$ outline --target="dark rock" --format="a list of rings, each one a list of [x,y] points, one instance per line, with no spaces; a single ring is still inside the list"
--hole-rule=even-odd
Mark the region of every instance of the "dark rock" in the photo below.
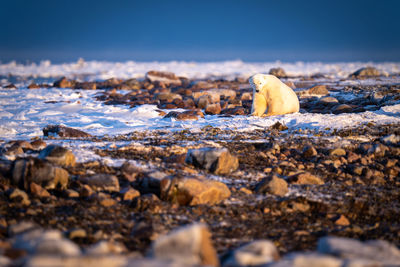
[[[17,87],[13,84],[11,83],[3,87],[5,89],[17,89]]]
[[[228,174],[234,171],[238,168],[239,164],[238,159],[236,156],[230,154],[229,150],[225,148],[221,148],[205,147],[206,148],[194,149],[190,149],[187,153],[185,162],[199,168],[205,169],[216,174]]]
[[[46,142],[45,142],[42,140],[36,140],[31,142],[32,149],[38,151],[43,149],[47,146]]]
[[[32,84],[28,85],[28,89],[38,89],[41,87],[35,83],[30,83]]]
[[[235,107],[233,108],[227,108],[222,110],[221,113],[221,114],[226,115],[245,115],[245,109],[242,107]]]
[[[315,157],[318,153],[314,147],[312,146],[308,146],[304,147],[304,148],[302,152],[303,157],[308,158]]]
[[[80,130],[60,125],[49,125],[44,128],[43,129],[44,136],[52,136],[57,135],[61,137],[83,138],[91,137],[91,135],[87,133]]]
[[[333,111],[331,112],[335,114],[346,113],[352,113],[353,111],[353,107],[349,105],[345,104],[342,104],[335,106],[331,109]]]

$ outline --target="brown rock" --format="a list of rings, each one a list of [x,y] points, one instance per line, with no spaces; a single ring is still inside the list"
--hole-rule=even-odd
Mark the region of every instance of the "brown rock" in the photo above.
[[[73,153],[69,150],[63,147],[55,145],[50,145],[45,148],[45,149],[41,151],[38,157],[38,158],[47,160],[55,164],[63,166],[75,166],[75,157]]]
[[[16,144],[12,145],[11,147],[7,148],[7,149],[4,153],[4,155],[10,157],[10,159],[15,159],[15,156],[20,155],[24,153],[23,148]]]
[[[18,202],[26,206],[30,205],[31,203],[28,196],[25,191],[18,189],[13,189],[9,196],[10,200],[15,201],[13,202]]]
[[[350,223],[348,219],[343,215],[341,215],[335,222],[336,225],[342,226],[346,226],[350,225]]]
[[[146,73],[146,78],[149,82],[154,83],[158,83],[158,84],[162,83],[168,86],[170,85],[179,86],[182,84],[181,80],[173,73],[172,72],[160,71],[155,71],[153,70]]]
[[[252,101],[252,93],[248,92],[246,92],[241,95],[241,100],[244,101],[249,100],[247,101]]]
[[[31,183],[30,184],[30,190],[31,194],[40,198],[46,198],[50,197],[50,193],[45,189],[39,185],[33,182]]]
[[[77,191],[70,189],[68,189],[64,191],[64,195],[69,198],[79,198],[79,193]]]
[[[287,75],[284,69],[279,67],[277,68],[272,68],[270,69],[269,74],[273,75],[279,78],[287,77]]]
[[[103,198],[99,200],[100,205],[104,206],[105,207],[109,207],[113,206],[117,204],[117,201],[111,198]]]
[[[166,178],[161,181],[160,189],[161,193],[161,199],[174,203],[181,205],[187,205],[214,204],[218,203],[227,198],[230,197],[230,191],[226,185],[220,182],[212,180],[202,180],[195,178]]]
[[[213,115],[220,114],[221,112],[221,107],[219,103],[214,103],[216,104],[208,104],[205,109],[205,113],[208,114]]]
[[[97,174],[87,177],[80,177],[79,180],[87,184],[92,188],[97,191],[103,191],[119,192],[120,189],[119,184],[118,178],[116,176],[108,174],[100,173],[101,174]]]
[[[53,87],[62,88],[72,88],[74,87],[74,83],[68,80],[64,77],[62,77],[62,78],[58,80],[53,83]]]
[[[260,194],[270,193],[271,194],[280,196],[284,196],[288,191],[288,186],[287,182],[283,179],[275,175],[271,176],[273,177],[266,178],[259,182],[256,186],[256,187],[255,191]]]
[[[69,179],[69,172],[62,168],[57,167],[55,168],[54,169],[54,178],[52,182],[47,186],[45,187],[48,189],[53,189],[57,187],[59,187],[62,189],[68,188],[67,187]]]
[[[334,148],[336,149],[332,149],[329,154],[331,155],[329,156],[337,157],[344,156],[346,155],[346,151],[344,149],[340,148]]]
[[[228,115],[245,115],[245,109],[242,107],[235,107],[233,108],[227,108],[222,110],[221,113],[221,114]]]
[[[123,197],[121,198],[125,201],[129,201],[134,199],[135,198],[140,196],[140,192],[138,190],[131,188],[126,188],[122,189],[120,193],[121,193]]]
[[[41,87],[35,83],[30,83],[32,84],[28,85],[28,89],[38,89]]]
[[[205,169],[216,174],[228,174],[234,171],[238,168],[239,164],[238,158],[230,153],[226,148],[219,148],[206,147],[198,149],[190,149],[187,153],[186,157],[185,162],[199,168]]]
[[[309,158],[317,156],[318,152],[316,150],[313,146],[308,146],[304,147],[302,154],[304,156],[302,157]]]
[[[324,96],[329,94],[329,92],[326,86],[327,85],[317,85],[312,87],[307,90],[308,94],[313,95],[324,95]]]
[[[175,118],[178,120],[197,120],[200,118],[198,117],[204,118],[204,114],[199,110],[188,110],[190,111],[179,112],[173,111],[168,113],[164,118]]]
[[[317,176],[310,174],[312,173],[306,172],[302,172],[291,176],[287,179],[289,183],[294,184],[309,184],[320,185],[324,184],[324,181],[320,178]]]
[[[345,104],[341,104],[336,106],[335,106],[331,109],[332,113],[336,114],[345,113],[349,113],[353,112],[353,107],[349,105]]]
[[[79,195],[83,197],[91,197],[94,193],[93,189],[88,185],[87,186],[86,184],[81,187]]]
[[[47,145],[46,142],[45,142],[42,140],[34,140],[36,141],[32,141],[31,144],[33,150],[40,150],[44,149]]]
[[[94,90],[98,89],[97,88],[97,84],[94,82],[83,82],[81,83],[75,83],[74,86],[75,89]]]
[[[201,109],[205,109],[211,102],[212,104],[211,96],[206,94],[207,95],[203,95],[197,99],[196,104],[197,108]]]
[[[91,135],[87,133],[80,130],[60,125],[49,125],[44,128],[43,127],[43,132],[44,136],[54,135],[58,135],[60,137],[85,138],[91,137]]]
[[[350,75],[349,77],[361,78],[370,77],[375,77],[380,76],[382,75],[380,71],[373,67],[364,67],[359,69],[355,72]]]
[[[127,161],[121,167],[121,172],[123,176],[127,181],[131,182],[135,181],[137,176],[141,173],[141,170],[139,168],[132,164]]]
[[[17,89],[17,87],[13,84],[11,83],[3,87],[5,89]]]

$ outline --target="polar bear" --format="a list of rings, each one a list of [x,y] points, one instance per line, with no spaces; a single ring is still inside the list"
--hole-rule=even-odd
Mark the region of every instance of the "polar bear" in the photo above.
[[[298,112],[300,107],[298,98],[294,91],[289,87],[273,75],[256,74],[249,79],[249,83],[253,89],[253,101],[251,111],[251,115],[256,116],[266,116],[279,115]]]

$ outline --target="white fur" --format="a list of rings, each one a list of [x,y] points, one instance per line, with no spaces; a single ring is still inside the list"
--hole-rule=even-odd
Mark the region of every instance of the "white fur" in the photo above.
[[[267,116],[275,115],[279,115],[298,112],[300,107],[298,98],[294,91],[289,87],[273,75],[256,74],[250,78],[249,82],[253,90],[253,102],[252,107],[251,114],[255,116],[265,116],[265,110]]]

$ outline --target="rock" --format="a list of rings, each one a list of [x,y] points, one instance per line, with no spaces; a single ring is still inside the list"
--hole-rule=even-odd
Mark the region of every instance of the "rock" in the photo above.
[[[365,68],[361,68],[356,71],[349,76],[350,77],[360,78],[373,77],[381,76],[381,72],[375,68],[373,67],[363,67]]]
[[[269,74],[273,75],[279,78],[283,78],[288,76],[287,75],[284,69],[279,67],[277,68],[272,68],[269,70]]]
[[[275,245],[271,241],[267,240],[257,240],[243,246],[233,251],[226,261],[224,261],[222,265],[223,267],[246,266],[260,266],[264,264],[267,264],[271,262],[279,260],[279,254],[277,249]]]
[[[345,104],[339,104],[341,105],[334,106],[331,110],[333,114],[348,113],[354,112],[353,111],[353,107],[349,105]]]
[[[47,189],[53,189],[59,186],[62,188],[66,188],[69,179],[69,175],[67,171],[59,167],[55,167],[50,163],[46,161],[39,159],[34,158],[32,159],[21,159],[14,161],[12,172],[12,183],[18,186],[27,190],[28,190],[31,182],[35,183]]]
[[[219,103],[214,103],[216,104],[208,104],[205,109],[205,113],[208,114],[213,115],[220,114],[221,112],[221,107]]]
[[[137,176],[141,173],[141,170],[139,168],[132,164],[127,161],[121,167],[121,169],[120,169],[123,176],[126,180],[130,182],[134,182],[135,181]]]
[[[312,87],[311,87],[307,90],[308,94],[313,95],[322,95],[324,96],[329,94],[329,92],[326,86],[327,85],[316,85]]]
[[[91,137],[91,135],[83,131],[76,129],[60,125],[49,125],[44,128],[43,127],[43,132],[44,136],[57,136],[65,138],[86,138]]]
[[[226,148],[222,148],[204,147],[205,148],[194,149],[190,149],[187,153],[186,157],[185,162],[199,168],[205,169],[218,175],[223,174],[228,174],[234,171],[239,167],[239,163],[238,158],[230,153]]]
[[[10,144],[12,146],[18,146],[22,148],[24,152],[25,151],[32,150],[33,148],[31,144],[31,143],[28,142],[23,140],[18,140],[16,141],[12,141],[7,144]]]
[[[117,201],[111,198],[100,198],[99,201],[100,205],[104,207],[109,207],[113,206],[117,204]]]
[[[53,83],[53,87],[60,88],[73,88],[74,86],[74,82],[72,82],[68,80],[64,77],[61,78]]]
[[[64,191],[64,193],[65,197],[72,198],[79,198],[79,193],[77,191],[70,189],[68,189]]]
[[[93,189],[97,191],[102,191],[119,192],[120,189],[119,184],[118,178],[114,175],[113,175],[101,173],[100,174],[96,174],[88,177],[79,177],[79,180],[88,185]]]
[[[75,157],[73,153],[69,150],[61,146],[55,145],[48,145],[45,149],[40,152],[38,158],[47,160],[55,164],[62,166],[75,166]]]
[[[305,146],[302,152],[303,157],[307,158],[311,158],[317,156],[318,153],[317,153],[316,149],[312,146]]]
[[[293,259],[293,263],[292,266],[295,267],[342,267],[343,261],[340,259],[331,256],[314,253],[304,254],[300,253],[296,255],[295,255]]]
[[[335,98],[333,97],[323,97],[319,99],[319,103],[322,103],[324,105],[332,105],[340,102]]]
[[[140,192],[138,190],[131,188],[123,188],[120,193],[122,194],[122,199],[125,201],[130,201],[134,199],[135,198],[140,196]]]
[[[3,154],[8,159],[12,160],[16,158],[16,156],[23,154],[24,152],[23,148],[16,144],[14,144],[6,150]]]
[[[85,238],[87,237],[87,233],[85,229],[79,228],[74,228],[76,229],[71,229],[68,234],[68,238],[70,239],[81,238]]]
[[[211,104],[212,102],[211,96],[207,94],[205,95],[203,95],[196,99],[194,100],[196,100],[196,104],[197,108],[201,109],[205,109],[207,105]]]
[[[169,260],[175,261],[184,265],[196,265],[219,266],[219,262],[217,254],[211,242],[211,235],[206,226],[202,224],[195,223],[190,225],[179,228],[162,237],[158,238],[153,244],[151,250],[151,255],[158,259]]]
[[[386,153],[389,149],[389,148],[384,145],[377,143],[372,146],[367,150],[367,154],[373,154],[378,157],[384,157]]]
[[[40,198],[47,198],[51,196],[49,192],[45,189],[39,185],[33,182],[31,183],[30,184],[30,190],[31,194]]]
[[[318,240],[318,252],[323,253],[329,254],[340,257],[346,259],[362,259],[375,260],[379,262],[384,265],[397,264],[400,262],[400,250],[394,245],[386,241],[380,240],[374,240],[365,242],[361,242],[355,239],[346,238],[340,237],[324,237]]]
[[[107,241],[103,240],[98,242],[97,243],[90,246],[84,252],[88,255],[98,255],[100,256],[110,254],[120,254],[124,253],[128,251],[126,247],[121,243],[113,241]]]
[[[299,173],[288,177],[287,181],[291,184],[309,184],[320,185],[324,184],[324,182],[320,177],[310,174],[312,173],[306,172],[301,172]]]
[[[256,185],[255,191],[260,194],[262,194],[269,193],[274,195],[283,196],[287,193],[288,193],[288,186],[287,182],[283,179],[275,175],[271,176],[273,177],[265,178]]]
[[[80,191],[79,196],[84,197],[91,197],[94,193],[93,189],[88,185],[84,184],[86,185],[83,185],[80,189]]]
[[[20,203],[26,206],[29,206],[31,203],[27,194],[25,191],[18,189],[13,189],[9,195],[10,200],[16,202]]]
[[[348,219],[343,215],[341,215],[335,222],[336,225],[342,226],[346,226],[350,225],[350,223]]]
[[[155,194],[159,196],[160,194],[160,187],[161,181],[165,178],[170,176],[167,173],[159,171],[155,171],[148,173],[139,179],[138,184],[138,188],[141,194],[146,194],[151,193]]]
[[[228,115],[245,115],[245,109],[242,107],[236,107],[232,108],[226,108],[221,111],[221,114]]]
[[[249,100],[247,101],[252,101],[252,93],[248,92],[246,92],[242,94],[240,99],[243,101]]]
[[[211,90],[196,92],[192,92],[192,96],[199,106],[199,100],[203,98],[207,99],[208,103],[219,103],[221,99],[232,99],[232,100],[236,98],[236,91],[231,89],[211,89]]]
[[[400,136],[398,135],[392,134],[381,138],[380,140],[387,145],[394,145],[398,146],[400,143]]]
[[[211,180],[205,180],[194,178],[166,178],[161,181],[160,187],[160,191],[161,199],[164,200],[181,205],[186,205],[215,204],[220,202],[230,197],[231,193],[228,187],[223,183],[217,181]]]
[[[346,151],[344,149],[340,148],[334,148],[336,149],[332,149],[329,153],[330,156],[335,157],[346,156]]]
[[[156,95],[155,94],[155,98],[162,101],[166,101],[171,102],[176,99],[182,100],[182,96],[178,94],[174,93],[166,92],[162,92],[164,93],[160,93]]]
[[[38,151],[43,149],[47,146],[46,142],[45,142],[42,140],[36,140],[31,142],[32,149]]]
[[[168,113],[164,118],[175,118],[178,120],[198,120],[200,116],[200,118],[204,118],[204,114],[199,110],[188,110],[190,111],[179,112],[173,111]]]
[[[61,232],[57,230],[47,230],[38,229],[26,232],[25,232],[15,237],[12,242],[13,249],[21,249],[26,251],[30,254],[45,254],[49,255],[72,256],[77,256],[81,254],[80,249],[76,244],[69,240],[64,238],[63,237]]]
[[[38,89],[41,87],[35,83],[32,83],[28,85],[28,89]]]
[[[17,87],[13,84],[11,83],[3,87],[5,89],[17,89]]]
[[[8,234],[10,237],[30,231],[38,228],[38,225],[32,222],[28,221],[23,221],[16,224],[8,226]]]
[[[152,83],[162,83],[168,85],[180,86],[182,83],[180,79],[173,73],[172,72],[160,71],[156,71],[152,70],[152,71],[147,72],[145,78]]]

